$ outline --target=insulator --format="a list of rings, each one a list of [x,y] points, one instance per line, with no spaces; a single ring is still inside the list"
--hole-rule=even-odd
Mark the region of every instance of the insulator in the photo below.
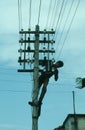
[[[30,46],[29,47],[28,45],[27,50],[30,51]]]
[[[20,47],[20,52],[21,54],[22,50]]]
[[[53,59],[52,57],[52,63],[56,62],[55,61],[54,57]]]
[[[44,29],[44,34],[46,34],[46,29]]]
[[[47,62],[46,59],[47,59],[45,55],[44,58],[42,66],[47,66]]]
[[[28,37],[28,41],[30,44],[30,37]]]
[[[53,47],[52,49],[51,47],[52,55],[54,51],[55,51]]]
[[[46,43],[46,37],[44,37],[44,43]]]
[[[54,31],[52,27],[51,32],[53,32]],[[53,37],[54,34],[50,35]]]
[[[52,38],[51,42],[52,46],[54,42]]]
[[[54,48],[51,48],[51,51],[54,52]]]
[[[27,62],[30,63],[30,59],[28,57]]]
[[[20,56],[22,56],[22,49],[20,47]]]
[[[23,30],[25,29],[21,29],[21,32],[25,31]]]
[[[19,56],[19,61],[20,65],[22,65],[21,62],[21,56]]]
[[[46,69],[46,68],[44,68],[43,70],[45,73]]]
[[[43,53],[46,49],[46,47],[43,47]]]
[[[23,34],[21,33],[20,35],[20,39],[22,43],[23,41]],[[25,30],[21,29],[21,32],[23,32]]]
[[[28,27],[28,31],[31,31],[30,27],[29,29]]]
[[[53,33],[53,28],[51,30]]]
[[[35,61],[34,60],[30,60],[31,64]]]
[[[23,38],[21,38],[21,41],[23,41]]]
[[[44,56],[44,60],[46,60],[46,56]]]
[[[20,38],[21,44],[22,46],[23,44],[23,38],[22,37]]]
[[[19,56],[19,61],[21,61],[21,56]]]

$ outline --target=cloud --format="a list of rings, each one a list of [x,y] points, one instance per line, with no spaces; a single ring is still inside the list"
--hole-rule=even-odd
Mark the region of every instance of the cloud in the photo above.
[[[3,128],[8,128],[6,129],[10,128],[9,129],[16,127],[15,125],[9,124],[0,124],[0,128],[2,129]]]
[[[17,61],[18,57],[18,44],[19,46],[18,41],[18,37],[17,36],[19,35],[13,34],[3,34],[1,35],[0,36],[0,40],[1,38],[0,43],[0,49],[1,47],[0,54],[0,60],[1,62],[0,63],[4,64],[8,65],[6,64],[16,66],[16,62],[18,65]]]
[[[13,124],[0,124],[0,129],[13,129],[11,128],[17,129],[15,128],[20,129],[25,129],[23,130],[27,129],[27,127],[23,125]]]
[[[0,1],[0,14],[1,18],[0,23],[0,31],[1,29],[0,33],[4,32],[4,33],[8,32],[7,33],[12,31],[13,32],[18,30],[18,9],[16,5],[17,4],[16,0],[15,2],[8,0],[10,1],[6,1],[2,0],[4,1]],[[3,11],[3,15],[2,13]]]

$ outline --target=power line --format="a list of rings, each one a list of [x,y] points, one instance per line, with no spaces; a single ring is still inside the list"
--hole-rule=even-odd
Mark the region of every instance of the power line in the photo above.
[[[30,92],[28,93],[32,92],[28,90],[15,90],[8,89],[4,90],[0,90],[0,93],[6,93],[4,92],[11,93],[26,93]],[[68,91],[63,90],[59,90],[55,91],[56,90],[53,90],[49,91],[50,94],[55,93],[57,94],[62,93],[72,93],[72,91],[68,90],[70,91],[66,90]],[[78,92],[79,94],[79,91],[75,91]]]
[[[56,5],[56,1],[58,0],[55,0],[54,3],[52,12],[51,17],[50,24],[49,25],[51,26],[52,21],[54,14],[53,16],[55,9]]]
[[[20,93],[27,93],[31,91],[25,90],[13,90],[9,89],[11,90],[0,90],[0,94],[2,92],[7,92]]]
[[[55,40],[55,42],[58,36],[59,31],[61,26],[61,24],[64,18],[62,17],[64,16],[66,7],[68,0],[64,1],[61,13],[61,16],[57,26],[56,35]]]
[[[57,3],[55,8],[55,12],[53,20],[52,27],[52,29],[56,20],[56,18],[58,11],[58,6],[59,8],[58,4],[58,0],[57,1]]]
[[[64,1],[66,0],[63,0],[61,6],[58,18],[56,25],[55,31],[56,33],[57,29],[60,19],[62,11],[64,5]]]
[[[41,7],[41,0],[40,1],[39,8],[38,19],[38,26],[40,21],[40,17]]]
[[[70,15],[69,15],[71,11],[74,1],[75,0],[72,0],[72,2],[67,14],[66,21],[65,19],[64,25],[62,30],[61,35],[57,43],[57,49],[58,47],[60,42],[65,28],[67,23],[67,21]],[[58,32],[57,30],[57,34],[58,36]],[[65,10],[64,9],[64,11],[65,11]],[[57,38],[57,37],[56,36],[56,38]]]
[[[28,84],[29,82],[29,79],[28,82],[20,80],[7,79],[0,79],[0,82],[6,81],[3,83],[7,82],[11,82],[18,83],[24,83]],[[33,80],[30,81],[31,83],[32,81]]]
[[[52,0],[50,0],[49,8],[47,18],[45,27],[47,30],[47,27],[49,19],[50,13],[52,2]]]
[[[18,13],[19,25],[19,32],[22,28],[22,9],[21,4],[22,6],[21,0],[18,0]]]
[[[76,13],[79,5],[80,4],[80,0],[78,0],[77,6],[76,7],[72,18],[67,31],[66,35],[61,47],[60,52],[58,56],[59,57],[61,53],[64,46],[66,40],[69,32],[74,19]]]
[[[32,0],[30,0],[29,9],[29,30],[31,27],[31,12]]]

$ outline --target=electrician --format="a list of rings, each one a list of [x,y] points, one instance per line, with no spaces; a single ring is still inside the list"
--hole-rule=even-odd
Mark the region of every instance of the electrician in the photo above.
[[[58,79],[58,69],[57,68],[63,67],[64,63],[61,61],[57,61],[56,63],[51,66],[51,71],[42,71],[41,75],[39,77],[39,91],[42,85],[42,88],[41,93],[39,98],[38,103],[37,103],[33,101],[34,102],[30,102],[28,103],[32,106],[38,106],[39,107],[38,116],[39,118],[40,114],[42,101],[45,95],[47,90],[47,86],[49,82],[49,80],[54,74],[54,78],[56,82]]]

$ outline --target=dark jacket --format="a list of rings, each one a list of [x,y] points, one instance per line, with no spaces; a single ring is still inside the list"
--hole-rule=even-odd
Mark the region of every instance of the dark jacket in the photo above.
[[[39,78],[39,87],[43,84],[45,80],[50,80],[48,79],[54,75],[54,78],[56,82],[58,79],[58,70],[57,69],[54,71],[48,71],[42,72]]]

